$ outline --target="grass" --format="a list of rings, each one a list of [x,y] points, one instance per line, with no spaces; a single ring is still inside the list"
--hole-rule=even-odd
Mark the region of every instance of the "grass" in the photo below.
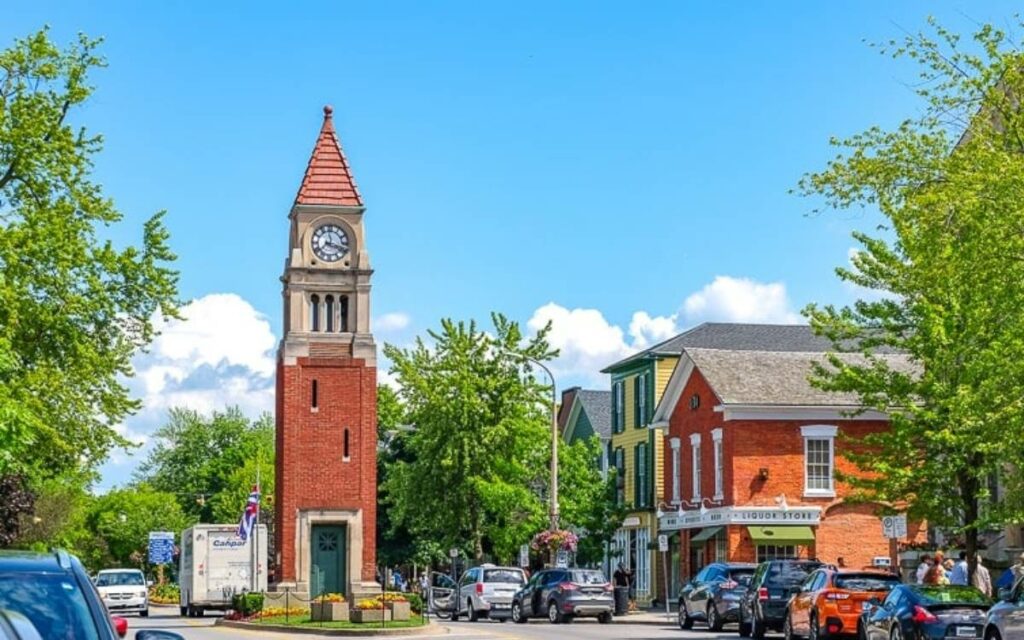
[[[427,621],[414,613],[409,621],[387,621],[383,625],[379,622],[359,623],[344,621],[326,622],[312,621],[309,615],[291,615],[287,621],[285,616],[274,616],[252,621],[252,624],[274,624],[301,627],[316,627],[345,629],[400,628],[407,628],[423,626]]]

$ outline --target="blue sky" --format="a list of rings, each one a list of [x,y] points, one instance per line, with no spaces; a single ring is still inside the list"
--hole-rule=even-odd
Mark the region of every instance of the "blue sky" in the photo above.
[[[704,319],[788,321],[809,301],[847,302],[854,293],[836,280],[832,268],[847,261],[851,229],[875,226],[871,214],[845,213],[808,217],[809,203],[787,193],[802,173],[819,167],[833,154],[827,139],[877,124],[889,126],[919,108],[909,87],[915,72],[864,45],[922,28],[929,14],[962,33],[980,21],[1006,25],[1017,7],[1008,2],[850,2],[562,3],[342,3],[171,3],[23,2],[5,8],[0,34],[4,44],[48,23],[57,42],[69,42],[78,31],[104,36],[109,68],[96,74],[97,95],[76,118],[107,139],[96,173],[127,218],[113,233],[120,241],[134,240],[145,217],[165,208],[181,275],[181,297],[193,301],[188,322],[171,326],[166,340],[137,362],[141,378],[132,385],[147,401],[147,410],[124,428],[140,440],[158,424],[167,406],[182,402],[206,410],[230,401],[253,411],[270,408],[273,344],[280,331],[280,282],[287,240],[287,216],[320,124],[322,104],[333,104],[337,129],[366,203],[378,340],[405,343],[444,316],[485,319],[495,309],[534,326],[551,317],[564,355],[558,364],[559,384],[604,384],[597,371],[621,355]],[[124,480],[134,462],[119,455],[104,471],[104,485]]]

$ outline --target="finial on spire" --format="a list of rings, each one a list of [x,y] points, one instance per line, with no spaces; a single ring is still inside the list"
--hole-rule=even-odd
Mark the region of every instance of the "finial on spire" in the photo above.
[[[333,112],[333,108],[332,106],[328,104],[323,107],[324,117],[327,118],[331,118]]]

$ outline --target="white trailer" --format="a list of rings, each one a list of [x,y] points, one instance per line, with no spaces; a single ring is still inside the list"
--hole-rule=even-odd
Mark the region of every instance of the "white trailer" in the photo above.
[[[267,556],[267,530],[265,525],[260,525],[246,541],[237,536],[238,525],[197,524],[182,533],[180,549],[180,610],[182,616],[202,616],[207,609],[224,610],[230,608],[233,594],[251,591],[267,591],[267,573],[265,564]],[[258,543],[256,578],[255,585],[252,574],[254,561],[253,546],[255,539]]]

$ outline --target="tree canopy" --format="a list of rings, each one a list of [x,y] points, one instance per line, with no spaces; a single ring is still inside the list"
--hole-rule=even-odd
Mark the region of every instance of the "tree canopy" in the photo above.
[[[896,507],[964,537],[973,562],[979,531],[990,525],[1023,518],[1024,478],[1013,466],[1024,454],[1024,166],[1024,117],[1018,103],[1024,92],[1024,59],[1001,30],[983,25],[966,46],[959,37],[931,21],[931,33],[912,34],[882,46],[883,52],[918,63],[921,77],[914,86],[923,108],[891,130],[876,127],[834,142],[841,154],[820,172],[808,174],[799,185],[804,194],[821,198],[827,208],[877,208],[884,220],[876,234],[854,233],[859,246],[850,266],[836,270],[840,278],[860,288],[864,297],[848,307],[810,305],[805,311],[815,329],[833,339],[837,352],[855,350],[868,356],[859,364],[837,357],[816,371],[814,382],[825,389],[857,392],[865,408],[889,412],[891,429],[866,437],[854,459],[865,474],[850,479],[865,497]],[[882,351],[904,351],[916,366],[911,371],[890,367]]]

